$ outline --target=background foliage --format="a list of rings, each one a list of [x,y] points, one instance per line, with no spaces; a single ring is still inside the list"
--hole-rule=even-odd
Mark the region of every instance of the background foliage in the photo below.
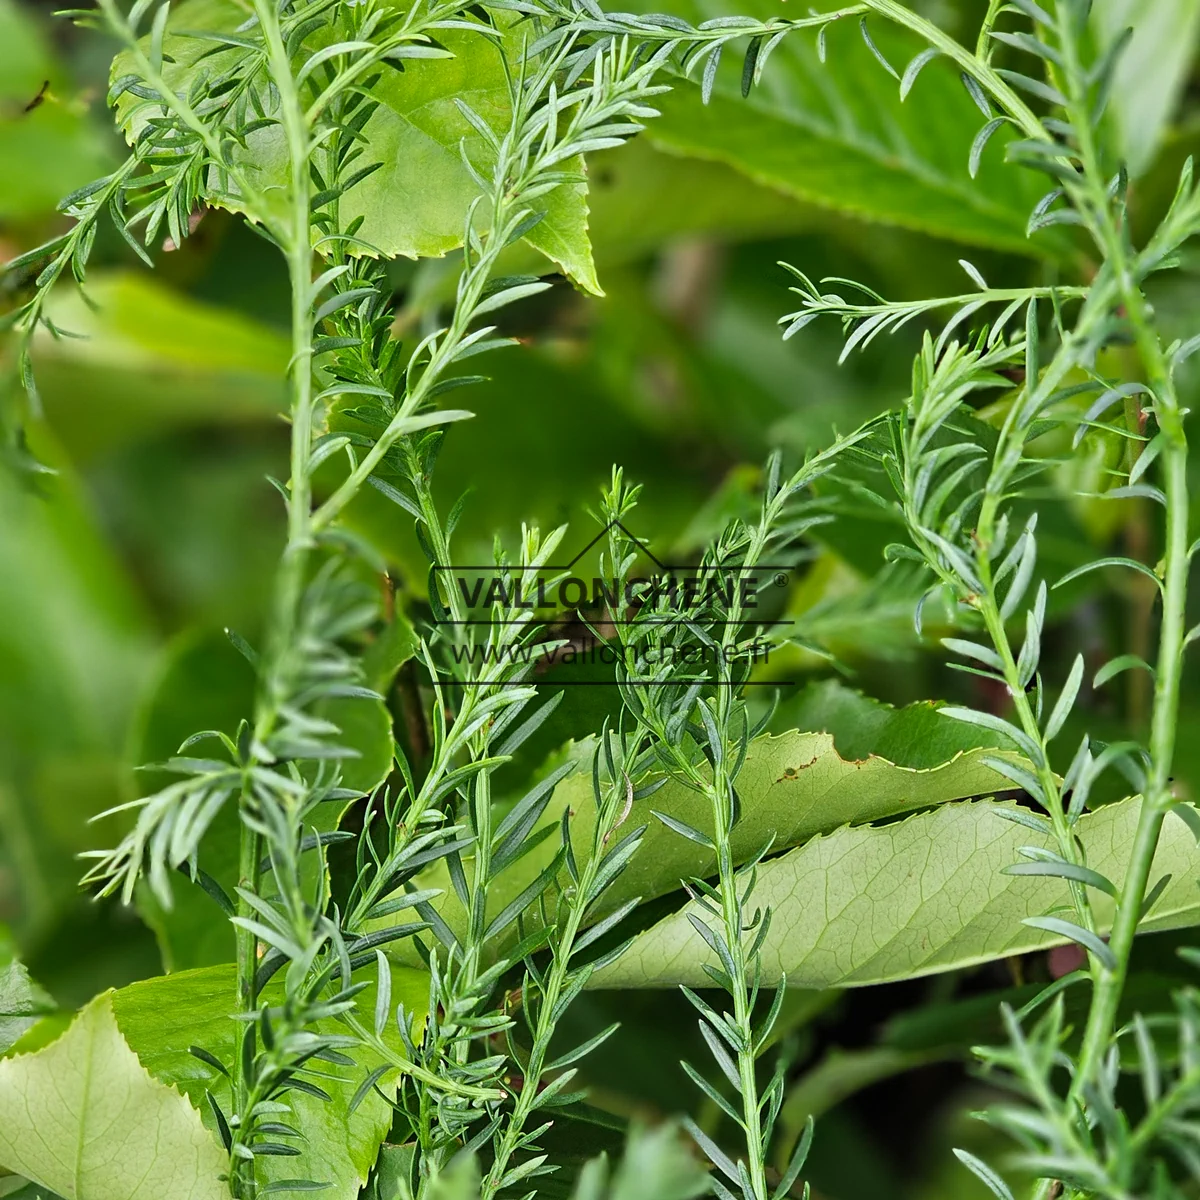
[[[800,458],[904,397],[921,331],[909,326],[840,366],[837,328],[817,322],[784,343],[775,324],[790,303],[781,258],[818,275],[852,276],[899,300],[967,291],[964,256],[997,288],[1049,283],[1081,273],[1080,244],[1055,232],[1029,241],[1025,221],[1042,188],[992,150],[972,184],[966,165],[981,116],[951,70],[934,61],[903,104],[852,23],[829,29],[826,66],[811,39],[786,40],[747,99],[736,63],[722,66],[707,106],[696,83],[680,83],[642,139],[589,157],[585,250],[582,197],[566,197],[526,265],[552,260],[569,278],[500,315],[523,348],[483,359],[472,420],[454,428],[439,459],[435,488],[444,510],[470,488],[455,548],[467,562],[488,554],[495,533],[513,546],[522,521],[570,525],[570,544],[582,546],[599,530],[592,513],[615,462],[644,487],[635,529],[665,560],[694,554],[731,516],[747,513],[769,449]],[[285,519],[265,476],[286,476],[287,277],[282,261],[232,214],[211,209],[180,248],[165,240],[150,273],[111,230],[100,234],[87,305],[66,289],[53,300],[52,319],[87,338],[36,337],[43,417],[30,427],[32,450],[58,473],[33,493],[0,472],[0,923],[46,995],[0,1019],[28,1023],[45,1007],[80,1008],[104,989],[191,967],[216,971],[232,956],[231,930],[190,890],[169,914],[145,891],[133,909],[81,895],[77,853],[115,842],[120,826],[87,819],[134,794],[133,766],[165,757],[195,728],[228,728],[249,709],[254,679],[221,630],[259,640]],[[793,1144],[811,1113],[823,1117],[807,1173],[817,1194],[841,1200],[977,1196],[981,1185],[944,1153],[951,1144],[988,1154],[994,1134],[963,1119],[988,1093],[966,1068],[971,1045],[1001,1037],[996,1006],[1064,969],[1012,920],[1009,943],[967,948],[900,945],[826,972],[816,944],[831,926],[785,932],[811,949],[812,986],[787,993],[780,1022],[792,1045],[781,1124]],[[815,528],[785,598],[804,643],[777,651],[763,675],[783,685],[772,731],[811,730],[812,744],[772,743],[746,766],[773,777],[826,756],[821,798],[829,806],[844,763],[874,754],[910,771],[984,771],[967,735],[912,704],[936,697],[1001,711],[988,682],[948,670],[933,627],[918,641],[909,620],[917,592],[901,569],[880,572],[891,519],[848,489],[836,524]],[[103,104],[112,45],[49,19],[48,6],[0,0],[0,259],[12,258],[58,230],[57,200],[119,160]],[[577,1041],[620,1019],[621,1031],[583,1070],[593,1108],[552,1135],[569,1161],[620,1145],[628,1120],[689,1112],[703,1129],[719,1129],[719,1114],[674,1064],[705,1056],[688,1003],[676,992],[613,989],[584,993],[566,1019]],[[1200,146],[1194,54],[1200,19],[1189,0],[1126,0],[1097,6],[1096,21],[1135,27],[1111,103],[1133,174],[1129,208],[1135,228],[1150,229],[1167,206],[1182,159]],[[398,255],[441,256],[456,244],[470,187],[456,150],[467,129],[451,98],[504,107],[497,68],[463,55],[423,93],[386,99],[371,136],[428,181],[429,217],[396,201],[385,170],[355,195],[374,238]],[[1052,473],[1041,507],[1042,560],[1066,571],[1104,553],[1158,559],[1146,500],[1099,500],[1121,448],[1098,438],[1089,458]],[[1154,617],[1142,583],[1094,574],[1053,595],[1043,647],[1049,670],[1063,674],[1080,651],[1091,668],[1120,653],[1147,654]],[[777,861],[817,894],[903,855],[917,822],[843,831],[836,806],[812,818],[792,794],[763,800],[763,828],[785,828],[786,845],[829,833]],[[426,613],[426,567],[414,537],[381,494],[356,499],[350,522],[389,561],[399,609]],[[562,705],[506,771],[513,796],[558,748],[596,733],[617,692],[566,686]],[[1113,740],[1145,733],[1150,685],[1131,670],[1085,693],[1070,722]],[[448,258],[386,264],[401,303],[400,329],[420,332],[452,286]],[[1188,933],[1147,936],[1136,950],[1128,1003],[1156,1006],[1185,971],[1173,952]],[[991,879],[1002,922],[1016,828],[981,848],[971,832],[938,834],[963,852],[959,870]],[[1200,798],[1200,670],[1185,674],[1176,773],[1181,794]],[[418,751],[405,646],[382,649],[377,678],[402,743]],[[1195,332],[1196,278],[1183,274],[1149,290],[1167,339]],[[855,819],[879,789],[878,818],[921,801],[895,781],[853,773]],[[775,16],[776,0],[672,0],[671,11],[694,21],[734,13]],[[652,943],[612,967],[614,986],[671,956],[671,926],[661,924]],[[115,1023],[137,1051],[138,994],[122,1010],[86,1009],[97,1040]],[[944,777],[914,783],[928,802],[998,789],[998,783]],[[930,0],[928,16],[964,37],[978,20],[972,4]],[[1094,816],[1098,849],[1120,845],[1128,815],[1115,806]],[[879,51],[903,65],[920,46],[880,31]],[[934,953],[953,971],[894,983]],[[0,348],[0,388],[19,387],[11,345]],[[1170,912],[1195,907],[1195,883],[1180,876]],[[1182,403],[1200,407],[1200,373],[1181,372]],[[942,809],[918,820],[969,823],[970,809]],[[359,761],[365,792],[389,764]],[[1193,455],[1193,496],[1200,495],[1200,457]],[[673,978],[705,983],[686,963]]]

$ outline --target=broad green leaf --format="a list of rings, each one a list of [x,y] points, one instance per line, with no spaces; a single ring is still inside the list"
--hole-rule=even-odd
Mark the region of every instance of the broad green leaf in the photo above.
[[[769,987],[785,974],[790,987],[859,986],[911,978],[1031,951],[1063,941],[1021,923],[1025,917],[1040,915],[1068,900],[1063,880],[1002,874],[1018,857],[1018,847],[1038,842],[1038,834],[997,816],[997,803],[950,804],[891,825],[843,828],[761,865],[752,904],[772,909],[772,925],[763,947],[763,983]],[[708,948],[687,919],[700,911],[689,904],[641,934],[621,958],[592,979],[596,987],[707,986]],[[1200,898],[1196,886],[1200,857],[1194,836],[1181,819],[1166,821],[1151,877],[1172,876],[1143,929],[1178,928],[1200,920]],[[1089,866],[1121,885],[1142,801],[1134,797],[1081,818],[1078,828]],[[1101,930],[1112,921],[1113,901],[1095,890],[1091,892]]]
[[[335,723],[340,731],[335,740],[354,751],[355,756],[341,761],[339,765],[341,785],[366,796],[385,780],[393,765],[394,751],[391,714],[384,703],[376,699],[354,697],[337,699],[317,707],[320,716]]]
[[[87,118],[85,105],[75,97],[65,72],[55,60],[35,16],[36,9],[8,0],[0,0],[0,165],[0,220],[7,222],[33,218],[54,210],[61,198],[109,169],[110,158],[102,131]]]
[[[734,858],[741,862],[759,851],[769,837],[777,848],[791,846],[846,824],[877,820],[952,800],[1010,789],[1011,783],[981,762],[987,751],[966,751],[931,770],[910,770],[873,755],[855,761],[841,756],[830,734],[793,731],[759,738],[751,745],[737,783],[744,814],[734,836]],[[680,784],[669,783],[644,801],[635,802],[626,825],[648,823],[647,836],[629,868],[605,899],[611,908],[636,895],[648,899],[676,889],[684,878],[710,875],[716,866],[712,854],[696,843],[678,837],[649,814],[653,808],[711,835],[712,819],[708,800]],[[579,851],[590,842],[594,809],[590,777],[578,773],[559,786],[564,800],[577,815],[572,839]]]
[[[86,300],[75,288],[63,288],[53,297],[48,314],[57,326],[81,337],[55,338],[40,330],[34,350],[38,380],[50,421],[78,461],[86,462],[127,443],[182,425],[271,421],[286,405],[286,374],[290,348],[285,334],[248,317],[183,295],[145,272],[101,272],[89,277]]]
[[[877,820],[949,801],[1011,789],[1011,782],[982,763],[981,756],[995,751],[969,750],[930,770],[903,769],[877,756],[848,761],[838,753],[831,734],[793,731],[782,735],[760,737],[750,745],[738,784],[744,814],[734,836],[734,857],[741,863],[757,853],[770,838],[779,850],[847,824]],[[684,879],[713,874],[716,859],[710,850],[672,831],[653,815],[652,809],[711,835],[712,821],[708,799],[673,781],[632,806],[623,828],[647,825],[645,838],[624,874],[610,887],[592,916],[597,918],[635,897],[645,901],[678,889]],[[567,753],[578,758],[581,768],[557,785],[541,825],[557,825],[565,807],[572,811],[572,844],[578,859],[591,849],[595,816],[590,769],[593,742],[572,746]],[[507,872],[489,896],[489,907],[497,911],[536,877],[557,850],[557,838],[550,837]],[[446,887],[442,903],[451,926],[462,920],[452,888]]]
[[[511,113],[500,50],[487,37],[455,31],[439,38],[455,58],[409,61],[403,73],[387,69],[371,92],[382,103],[364,127],[364,163],[381,160],[384,165],[341,200],[341,217],[346,223],[361,215],[364,219],[359,235],[389,255],[437,258],[461,246],[466,210],[479,191],[462,162],[464,150],[474,163],[485,165],[482,142],[456,104],[457,99],[471,107],[494,131],[503,134]],[[524,240],[555,262],[585,290],[599,294],[587,231],[587,186],[580,159],[565,162],[563,170],[580,172],[579,182],[563,183],[548,196],[545,217]],[[516,38],[505,51],[515,59],[521,51]]]
[[[646,136],[639,136],[620,147],[588,155],[588,233],[597,267],[604,275],[604,294],[612,302],[593,311],[592,353],[603,357],[606,326],[623,325],[636,332],[651,346],[650,353],[661,353],[673,338],[680,341],[680,330],[646,292],[643,276],[627,277],[618,268],[676,246],[687,256],[694,238],[701,258],[718,253],[716,241],[733,244],[810,231],[829,223],[828,215],[774,188],[763,186],[723,163],[679,154],[654,146]],[[453,301],[456,275],[440,264],[427,264],[407,301],[406,316],[414,320]],[[526,242],[506,249],[497,267],[497,274],[522,274],[544,269],[543,257]],[[697,361],[696,368],[720,395],[722,414],[747,425],[750,415],[739,406],[737,414],[727,413],[728,380],[711,377],[707,362]],[[755,337],[784,347],[774,327],[779,303],[775,292]],[[789,379],[789,395],[794,393],[795,375]],[[626,396],[633,389],[625,384],[618,393]],[[689,344],[697,358],[703,348]],[[720,304],[724,297],[715,294],[710,300]],[[820,425],[823,439],[830,422]]]
[[[23,1180],[15,1176],[0,1178],[0,1188],[8,1188],[2,1191],[5,1200],[63,1200],[57,1194],[53,1194],[31,1181]]]
[[[416,1147],[415,1142],[397,1145],[385,1143],[381,1148],[372,1178],[364,1194],[363,1200],[402,1200],[411,1188],[409,1183]]]
[[[130,1049],[114,1018],[114,993],[102,994],[84,1009],[61,1037],[35,1052],[20,1054],[0,1062],[0,1164],[71,1200],[228,1200],[229,1190],[220,1178],[228,1162],[216,1138],[204,1128],[199,1114],[177,1090],[153,1078]]]
[[[686,83],[658,101],[663,113],[646,134],[660,148],[728,164],[758,183],[816,205],[966,243],[1041,255],[1054,251],[1051,238],[1026,239],[1024,230],[1031,208],[1045,188],[1031,174],[1003,164],[1003,133],[992,140],[976,181],[968,173],[969,148],[984,119],[948,64],[937,60],[926,66],[904,103],[899,100],[897,82],[885,72],[860,37],[856,21],[844,21],[827,29],[827,64],[820,63],[813,33],[790,34],[771,55],[760,83],[745,100],[740,95],[741,62],[724,64],[710,103],[704,106],[698,85]],[[670,10],[695,21],[738,13],[765,17],[778,14],[778,5],[762,0],[747,5],[725,0],[676,0]],[[874,40],[899,70],[923,46],[879,24],[871,29]]]
[[[850,689],[835,678],[814,683],[782,702],[772,722],[772,729],[780,729],[785,721],[788,727],[823,730],[833,735],[837,752],[847,759],[863,759],[873,754],[903,768],[932,769],[968,748],[994,747],[1016,749],[993,733],[941,716],[937,702],[920,702],[897,708]]]
[[[439,42],[455,56],[443,59],[408,59],[403,71],[384,66],[372,93],[381,103],[362,131],[362,154],[354,169],[376,162],[384,165],[339,200],[341,223],[364,217],[357,236],[387,256],[440,257],[462,245],[466,212],[479,191],[461,158],[464,152],[482,166],[483,142],[455,102],[464,101],[495,130],[503,134],[511,112],[501,53],[491,38],[460,30],[439,32]],[[562,163],[560,170],[579,172],[578,181],[564,182],[537,205],[547,214],[524,240],[554,262],[584,290],[599,294],[587,231],[587,184],[581,159]],[[286,152],[281,129],[273,127],[250,134],[241,165],[272,206],[286,203],[277,185],[286,178]],[[233,31],[252,11],[242,0],[186,0],[172,9],[170,28]],[[172,60],[163,73],[168,80],[180,86],[211,44],[168,34],[163,50]],[[147,119],[154,108],[126,94],[117,103],[117,114],[127,135]],[[228,50],[206,60],[214,71],[239,50]],[[125,55],[119,55],[113,65],[113,78],[131,69]],[[522,45],[515,35],[503,51],[515,59]],[[313,37],[330,39],[328,30]]]
[[[211,1089],[227,1114],[230,1109],[228,1080],[187,1050],[196,1044],[227,1064],[235,1057],[235,1036],[241,1025],[235,1021],[235,970],[231,963],[146,980],[119,990],[112,997],[112,1008],[121,1032],[145,1069],[158,1080],[179,1088],[203,1116],[206,1127],[216,1129],[204,1092]],[[304,1177],[332,1185],[319,1194],[331,1200],[353,1200],[365,1182],[391,1122],[392,1108],[372,1092],[352,1115],[348,1105],[364,1075],[379,1063],[360,1051],[355,1053],[357,1069],[331,1068],[320,1084],[331,1096],[329,1103],[295,1091],[288,1095],[295,1119],[282,1118],[306,1133],[302,1157],[261,1159],[263,1180]],[[393,968],[393,1002],[400,1002],[421,1021],[428,1006],[428,976],[424,971]],[[360,1011],[369,1025],[374,1002],[373,984],[359,997]],[[380,1082],[385,1091],[396,1082],[393,1075]]]
[[[1092,8],[1092,19],[1103,45],[1109,45],[1129,28],[1133,34],[1117,60],[1108,101],[1108,112],[1116,132],[1117,147],[1132,176],[1141,175],[1151,164],[1185,88],[1200,36],[1200,7],[1190,0],[1112,0]]]
[[[397,610],[372,643],[367,648],[363,656],[362,665],[366,686],[384,696],[388,693],[400,668],[415,656],[418,646],[418,637],[412,623],[404,612]]]

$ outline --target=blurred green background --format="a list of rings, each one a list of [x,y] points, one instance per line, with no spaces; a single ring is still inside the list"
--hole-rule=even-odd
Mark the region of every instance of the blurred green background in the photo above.
[[[897,299],[971,290],[963,256],[996,285],[1087,277],[1087,254],[1066,238],[1023,232],[1043,184],[1004,164],[998,139],[972,184],[966,154],[982,118],[951,72],[931,64],[904,105],[852,28],[830,30],[826,67],[810,39],[785,42],[749,101],[739,97],[737,64],[727,64],[707,109],[690,83],[665,99],[662,117],[639,142],[590,161],[591,233],[604,298],[583,297],[563,282],[505,318],[525,344],[485,363],[492,380],[468,393],[477,418],[450,431],[436,479],[444,505],[471,490],[456,549],[469,562],[527,521],[573,524],[568,544],[583,545],[597,530],[589,512],[615,461],[646,488],[636,530],[662,555],[688,555],[744,504],[770,448],[794,458],[904,399],[920,330],[914,326],[839,365],[839,329],[813,325],[785,344],[775,323],[791,306],[782,259],[810,274],[854,277]],[[151,273],[109,232],[97,247],[87,303],[73,290],[56,297],[53,319],[82,338],[37,337],[34,362],[45,415],[28,423],[33,451],[58,472],[33,487],[0,472],[0,918],[34,974],[63,1005],[164,968],[153,917],[80,894],[78,852],[111,842],[115,828],[88,818],[136,792],[135,765],[168,753],[195,727],[233,722],[247,708],[250,684],[220,634],[225,626],[255,639],[282,538],[283,510],[265,476],[286,473],[283,375],[288,356],[286,277],[272,249],[228,214],[209,211],[182,248],[158,247]],[[845,1199],[971,1194],[942,1150],[987,1135],[957,1127],[973,1087],[962,1067],[966,1046],[989,1033],[995,990],[1021,982],[1022,964],[999,964],[973,973],[834,997],[796,996],[797,1070],[816,1065],[794,1110],[825,1108],[812,1176],[820,1193]],[[51,18],[51,6],[0,0],[0,260],[22,253],[62,226],[56,200],[117,162],[122,149],[102,106],[112,46]],[[890,703],[957,695],[996,705],[911,634],[915,580],[882,570],[881,547],[895,536],[884,515],[846,495],[841,518],[809,549],[787,600],[787,615],[840,665],[800,649],[778,651],[771,669],[801,683],[829,678]],[[1115,0],[1097,6],[1099,23],[1136,25],[1110,123],[1135,168],[1132,219],[1144,231],[1168,201],[1182,160],[1200,141],[1193,66],[1199,7],[1184,0]],[[615,1114],[670,1112],[695,1103],[674,1059],[695,1052],[686,1011],[673,994],[596,995],[584,999],[572,1020],[592,1026],[617,1013],[626,1029],[593,1073],[599,1104]],[[1078,497],[1105,489],[1117,449],[1099,442],[1089,458],[1053,472],[1040,527],[1049,571],[1106,551],[1157,560],[1153,515],[1139,503]],[[1091,662],[1152,644],[1155,614],[1142,589],[1099,579],[1057,600],[1047,660],[1051,673],[1082,648]],[[387,557],[403,603],[420,616],[425,571],[399,509],[369,496],[352,521]],[[1145,678],[1132,671],[1082,703],[1074,720],[1105,738],[1141,731],[1148,699]],[[456,266],[447,260],[391,264],[404,337],[431,321]],[[1178,768],[1180,787],[1200,795],[1200,670],[1188,674]],[[1170,335],[1196,333],[1200,287],[1186,271],[1152,293]],[[614,693],[570,697],[553,731],[559,740],[593,731]],[[970,38],[980,5],[936,0],[922,8],[946,28]],[[1156,938],[1142,949],[1138,986],[1153,989],[1172,968],[1170,946]],[[18,387],[12,342],[0,345],[0,384],[11,407]],[[745,9],[733,0],[673,5],[692,18]],[[880,47],[900,67],[916,47],[878,31]],[[19,280],[6,280],[0,303],[14,303]],[[1183,380],[1194,408],[1199,379]]]

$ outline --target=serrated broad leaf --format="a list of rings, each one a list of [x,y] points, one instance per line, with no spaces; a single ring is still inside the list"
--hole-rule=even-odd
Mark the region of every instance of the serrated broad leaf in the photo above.
[[[199,1114],[179,1091],[152,1077],[130,1048],[117,1025],[113,1009],[114,993],[103,993],[82,1010],[64,1034],[43,1048],[0,1061],[0,1164],[71,1200],[228,1200],[229,1190],[220,1178],[229,1164],[217,1140],[203,1125]]]
[[[454,102],[461,99],[496,132],[503,133],[511,113],[500,50],[487,37],[454,31],[438,35],[454,58],[407,63],[404,73],[386,72],[371,93],[382,103],[364,127],[364,162],[381,160],[384,165],[341,200],[341,217],[348,222],[360,215],[365,219],[359,235],[392,256],[427,257],[444,255],[462,245],[464,216],[477,191],[461,159],[464,152],[478,165],[484,165],[482,140]],[[553,261],[584,290],[600,294],[588,237],[587,186],[583,161],[577,157],[562,164],[560,170],[577,173],[578,181],[564,182],[536,205],[546,211],[544,219],[526,234],[524,241]],[[506,48],[511,57],[520,55],[519,40]]]
[[[878,756],[897,766],[916,769],[933,769],[951,760],[958,754],[971,749],[1015,749],[1013,744],[990,732],[946,720],[940,713],[941,703],[921,700],[898,708],[857,691],[833,678],[811,684],[779,704],[770,728],[778,732],[788,727],[823,730],[833,735],[837,751],[847,760]]]
[[[905,769],[874,755],[848,761],[837,751],[831,734],[794,731],[757,738],[750,746],[737,784],[744,815],[734,834],[734,861],[747,861],[771,837],[777,849],[790,846],[848,823],[876,820],[953,800],[1011,790],[1012,782],[980,761],[990,751],[968,750],[929,770]],[[712,850],[675,832],[653,814],[662,813],[711,837],[712,819],[708,799],[678,783],[670,782],[645,799],[634,802],[620,831],[648,825],[645,835],[630,864],[589,915],[594,921],[636,896],[644,901],[676,890],[686,878],[710,876],[716,869]],[[595,814],[590,770],[592,743],[585,742],[570,748],[581,768],[558,784],[538,828],[560,822],[564,807],[572,810],[572,843],[577,860],[591,851]],[[558,847],[551,837],[499,878],[489,897],[489,908],[498,911],[547,865]],[[456,928],[463,916],[448,885],[441,903],[446,921]]]
[[[997,816],[998,804],[983,801],[945,806],[890,825],[841,829],[759,866],[753,905],[772,908],[773,920],[762,950],[763,982],[768,986],[785,972],[789,986],[813,988],[861,986],[923,976],[1061,943],[1065,939],[1020,924],[1066,901],[1065,882],[1003,873],[1031,837],[1029,830]],[[591,978],[591,987],[707,986],[705,966],[716,961],[689,921],[701,911],[689,903],[637,937],[623,956]],[[1166,822],[1152,872],[1172,878],[1142,927],[1145,931],[1185,926],[1200,921],[1200,898],[1194,881],[1200,868],[1200,851],[1184,821]],[[1089,864],[1120,886],[1142,801],[1132,798],[1083,817],[1077,827]],[[1111,897],[1093,894],[1098,925],[1106,930],[1114,914]]]
[[[356,236],[388,256],[440,257],[461,246],[466,212],[479,191],[462,160],[464,152],[476,165],[485,165],[483,141],[454,101],[462,100],[494,130],[503,133],[511,112],[501,53],[491,38],[461,30],[439,31],[438,40],[454,57],[405,59],[403,72],[384,67],[371,93],[380,103],[362,130],[360,166],[380,162],[384,165],[345,194],[338,203],[341,224],[364,218]],[[587,230],[587,187],[581,158],[560,163],[561,171],[578,173],[578,180],[564,182],[535,204],[547,214],[525,237],[526,242],[554,262],[584,290],[599,293]],[[241,164],[272,206],[286,206],[286,192],[277,186],[286,179],[286,151],[281,128],[274,126],[250,133]],[[233,0],[188,0],[172,8],[170,28],[232,32],[245,20],[245,10]],[[163,49],[172,60],[163,70],[168,81],[180,86],[212,43],[167,34]],[[117,113],[127,136],[153,109],[126,92],[117,102]],[[114,80],[131,69],[125,55],[118,55],[111,70]],[[214,72],[236,49],[208,57],[205,64]],[[505,50],[512,58],[521,52],[517,38]],[[224,196],[220,206],[238,208],[237,201]]]

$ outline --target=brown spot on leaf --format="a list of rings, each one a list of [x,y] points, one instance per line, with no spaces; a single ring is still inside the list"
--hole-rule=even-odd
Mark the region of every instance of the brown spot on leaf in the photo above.
[[[784,769],[783,774],[774,782],[778,783],[788,781],[792,781],[798,778],[800,772],[814,765],[819,759],[820,755],[815,755],[806,763],[802,764],[798,767],[788,767]]]

